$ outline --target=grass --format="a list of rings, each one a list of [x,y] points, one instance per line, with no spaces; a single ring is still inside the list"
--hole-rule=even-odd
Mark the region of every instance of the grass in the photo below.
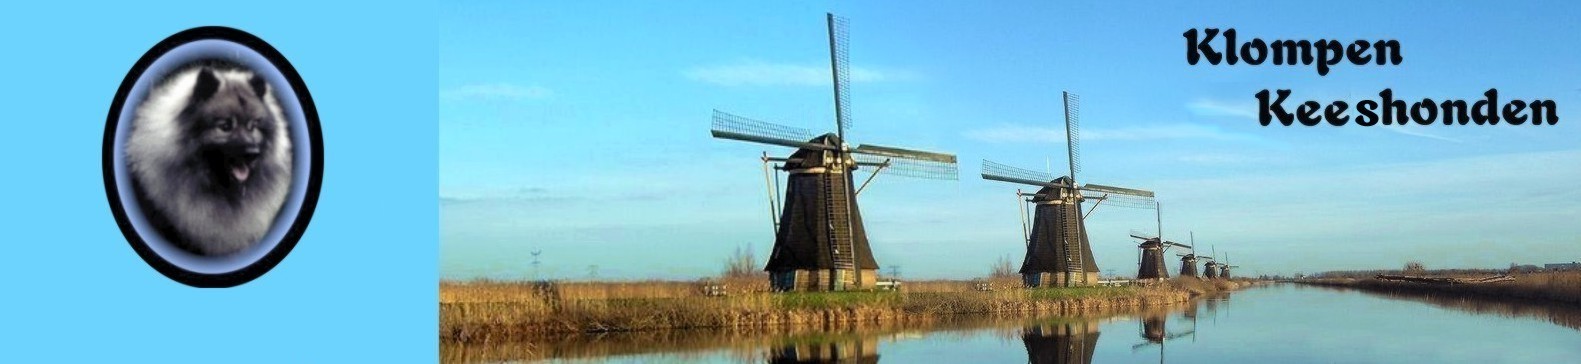
[[[478,343],[568,333],[613,332],[710,327],[747,328],[787,325],[816,325],[826,327],[841,327],[899,321],[932,321],[948,315],[975,314],[1066,313],[1103,308],[1165,305],[1189,300],[1195,294],[1219,288],[1215,284],[1180,278],[1167,284],[1142,287],[1112,287],[1021,289],[1018,282],[991,281],[992,291],[975,291],[973,281],[931,281],[906,283],[903,292],[825,292],[767,293],[767,279],[745,279],[723,281],[731,293],[723,298],[704,295],[701,282],[655,281],[629,282],[531,282],[495,281],[441,282],[439,299],[440,335],[443,341]]]

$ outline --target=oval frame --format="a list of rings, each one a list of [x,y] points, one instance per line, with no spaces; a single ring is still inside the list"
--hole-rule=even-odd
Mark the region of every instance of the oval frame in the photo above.
[[[322,181],[323,161],[323,144],[316,108],[305,84],[295,69],[280,52],[261,39],[242,30],[219,26],[206,26],[184,30],[161,40],[140,57],[121,82],[110,107],[103,143],[102,166],[107,197],[113,214],[122,233],[135,252],[154,269],[174,281],[194,287],[207,288],[234,287],[254,280],[278,265],[293,249],[304,233],[316,207]],[[160,251],[168,253],[170,244],[161,237],[145,239],[138,229],[138,224],[146,225],[139,210],[135,219],[129,215],[120,184],[118,140],[123,138],[120,134],[126,103],[142,81],[146,72],[168,54],[183,46],[205,41],[228,42],[254,52],[270,65],[290,88],[289,93],[294,95],[307,143],[306,168],[300,167],[302,153],[294,151],[292,189],[298,188],[301,177],[297,175],[306,170],[305,183],[299,185],[304,191],[290,191],[288,199],[276,221],[261,243],[268,243],[271,236],[280,236],[265,252],[261,246],[256,258],[244,263],[205,263],[201,261],[221,258],[165,256]],[[288,226],[281,227],[291,205],[300,199]],[[236,269],[215,271],[212,266],[239,265]],[[198,261],[208,269],[192,269],[193,261]],[[146,81],[141,89],[146,94],[148,86]],[[285,104],[287,95],[278,95]],[[165,244],[158,249],[154,244]]]

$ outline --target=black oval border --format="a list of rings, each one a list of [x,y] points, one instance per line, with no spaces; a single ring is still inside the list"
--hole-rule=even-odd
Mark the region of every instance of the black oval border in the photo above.
[[[238,29],[220,26],[204,26],[181,31],[166,38],[155,45],[135,63],[121,83],[112,101],[107,120],[103,144],[102,165],[105,188],[111,210],[122,233],[139,256],[153,268],[170,279],[190,286],[204,288],[221,288],[232,287],[252,281],[271,270],[292,250],[305,231],[316,207],[321,185],[323,170],[323,144],[317,111],[307,88],[297,71],[280,52],[258,37]],[[154,61],[178,46],[195,41],[211,39],[231,41],[256,51],[278,69],[293,89],[301,106],[311,148],[309,176],[301,207],[296,218],[276,246],[262,257],[240,269],[226,273],[212,274],[193,272],[175,265],[153,251],[136,231],[126,213],[120,198],[114,172],[114,143],[122,108],[137,80]]]

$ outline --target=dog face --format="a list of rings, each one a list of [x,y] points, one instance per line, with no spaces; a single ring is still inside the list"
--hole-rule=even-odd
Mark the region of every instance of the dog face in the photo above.
[[[269,150],[276,124],[264,101],[268,91],[268,84],[259,75],[251,75],[243,82],[235,78],[221,78],[211,69],[203,69],[198,72],[191,100],[183,114],[183,121],[188,137],[186,142],[194,144],[186,149],[195,153],[190,160],[190,167],[204,172],[208,179],[206,184],[219,194],[238,201],[247,191],[247,187],[261,179],[259,162],[264,152]]]

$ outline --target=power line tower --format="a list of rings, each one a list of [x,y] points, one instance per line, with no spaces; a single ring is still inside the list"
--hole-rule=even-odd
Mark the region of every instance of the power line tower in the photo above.
[[[536,281],[541,280],[539,268],[541,264],[540,257],[541,253],[542,253],[541,249],[535,249],[529,253],[533,256],[531,264],[533,269],[533,280]]]

